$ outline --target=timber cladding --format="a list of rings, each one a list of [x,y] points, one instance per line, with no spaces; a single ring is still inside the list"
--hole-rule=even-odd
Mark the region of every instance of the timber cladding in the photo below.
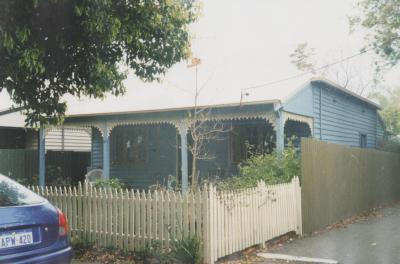
[[[303,233],[309,233],[333,223],[366,210],[395,201],[400,200],[400,155],[371,149],[354,148],[336,144],[328,143],[303,137],[301,145],[302,175],[302,199]]]

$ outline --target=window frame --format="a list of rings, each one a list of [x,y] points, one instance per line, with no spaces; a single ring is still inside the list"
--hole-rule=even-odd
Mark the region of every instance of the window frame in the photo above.
[[[359,135],[359,147],[362,148],[367,148],[368,144],[368,141],[367,134],[361,133]]]

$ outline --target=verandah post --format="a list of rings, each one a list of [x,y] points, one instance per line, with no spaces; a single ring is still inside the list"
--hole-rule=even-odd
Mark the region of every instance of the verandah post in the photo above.
[[[276,122],[275,126],[276,136],[276,149],[278,153],[282,153],[284,148],[284,124],[285,126],[284,112],[281,110],[283,109],[280,109],[276,111]]]
[[[43,187],[45,184],[45,132],[44,128],[40,128],[39,133],[39,185]]]
[[[301,235],[303,234],[302,229],[303,231],[302,224],[302,203],[301,198],[302,200],[301,193],[301,189],[300,180],[298,176],[297,175],[294,179],[295,189],[296,190],[295,194],[296,206],[297,230],[297,234]]]
[[[110,177],[110,154],[109,135],[109,131],[107,122],[104,122],[103,125],[102,133],[103,139],[103,176],[105,179],[109,179]]]
[[[182,191],[186,192],[188,188],[188,154],[187,137],[188,129],[187,125],[182,122],[177,127],[180,136],[181,142],[181,173],[182,181],[181,179]]]

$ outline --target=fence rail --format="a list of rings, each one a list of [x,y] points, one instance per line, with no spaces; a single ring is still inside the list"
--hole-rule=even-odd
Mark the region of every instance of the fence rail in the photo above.
[[[169,247],[172,240],[183,238],[193,234],[202,241],[204,261],[209,264],[222,257],[254,245],[263,243],[268,240],[291,231],[301,232],[301,206],[299,181],[296,176],[291,183],[270,186],[260,183],[257,187],[239,191],[218,191],[213,186],[192,192],[184,193],[168,191],[147,191],[123,190],[119,191],[105,188],[96,188],[89,184],[80,184],[76,187],[31,187],[32,190],[45,197],[62,210],[67,216],[69,223],[71,237],[75,239],[106,247],[111,246],[126,250],[139,251],[156,243],[164,247]]]

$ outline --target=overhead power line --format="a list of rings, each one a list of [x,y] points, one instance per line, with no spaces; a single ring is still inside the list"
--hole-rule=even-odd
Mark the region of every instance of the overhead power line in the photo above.
[[[265,83],[246,87],[241,89],[242,93],[242,97],[243,96],[243,92],[248,90],[260,88],[272,85],[301,77],[311,74],[330,67],[343,62],[364,54],[374,49],[375,48],[370,48],[364,50],[360,52],[347,57],[343,58],[342,59],[322,66],[312,70],[295,75],[284,78],[278,80]]]

